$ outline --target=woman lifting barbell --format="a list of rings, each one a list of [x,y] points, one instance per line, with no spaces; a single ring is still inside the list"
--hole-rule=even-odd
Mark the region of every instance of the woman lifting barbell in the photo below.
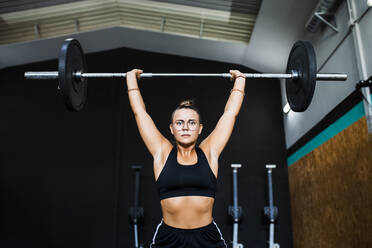
[[[169,128],[176,142],[176,147],[160,133],[146,110],[137,82],[142,70],[135,69],[127,73],[127,83],[129,100],[142,139],[153,157],[153,169],[159,195],[163,218],[157,227],[150,248],[160,247],[169,248],[181,247],[194,248],[211,248],[228,247],[220,231],[212,216],[218,170],[218,158],[230,138],[236,118],[240,110],[244,96],[245,82],[244,74],[236,70],[230,70],[234,84],[222,115],[212,133],[196,147],[197,140],[203,129],[200,114],[191,101],[184,101],[173,111]]]

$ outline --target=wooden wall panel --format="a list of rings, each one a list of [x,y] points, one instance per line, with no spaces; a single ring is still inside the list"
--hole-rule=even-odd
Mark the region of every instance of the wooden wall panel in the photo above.
[[[294,248],[329,248],[372,247],[372,142],[368,135],[365,116],[335,136],[289,167],[289,180],[291,199],[292,219],[294,242]]]

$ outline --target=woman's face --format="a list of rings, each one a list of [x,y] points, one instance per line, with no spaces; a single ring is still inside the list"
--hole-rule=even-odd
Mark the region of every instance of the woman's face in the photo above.
[[[197,139],[201,132],[203,127],[200,123],[199,116],[197,112],[191,109],[184,108],[177,110],[174,114],[173,119],[173,123],[170,124],[170,129],[177,143],[184,144],[182,145],[188,146],[196,143]]]

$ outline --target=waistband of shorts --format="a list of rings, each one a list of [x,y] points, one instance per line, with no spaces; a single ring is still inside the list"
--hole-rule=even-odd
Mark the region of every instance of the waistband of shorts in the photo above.
[[[205,226],[200,227],[191,229],[187,229],[179,228],[167,225],[163,220],[162,222],[162,227],[168,230],[176,232],[198,232],[208,230],[215,227],[213,220],[211,220],[213,221],[209,224]]]

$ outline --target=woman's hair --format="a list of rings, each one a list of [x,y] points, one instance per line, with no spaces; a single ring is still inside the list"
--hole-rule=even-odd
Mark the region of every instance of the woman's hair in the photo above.
[[[173,118],[176,111],[180,109],[191,109],[195,111],[198,114],[199,118],[199,123],[202,123],[201,118],[200,112],[199,111],[195,106],[195,99],[187,99],[189,100],[185,100],[180,103],[179,104],[176,108],[172,113],[170,121],[170,123],[173,123]]]

